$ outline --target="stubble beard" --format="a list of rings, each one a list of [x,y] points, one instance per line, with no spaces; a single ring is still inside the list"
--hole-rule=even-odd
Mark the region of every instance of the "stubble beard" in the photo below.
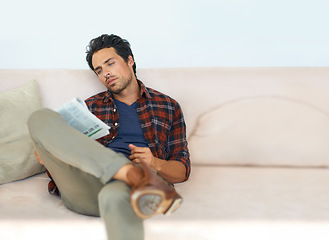
[[[119,94],[124,90],[126,89],[128,85],[132,82],[132,77],[131,74],[128,78],[124,78],[118,79],[118,81],[111,85],[107,87],[109,91],[113,94]]]

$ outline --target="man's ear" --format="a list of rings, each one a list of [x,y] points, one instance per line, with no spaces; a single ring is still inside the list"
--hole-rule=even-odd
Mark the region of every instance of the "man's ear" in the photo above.
[[[128,57],[128,64],[131,68],[134,64],[134,60],[132,56],[130,54]]]

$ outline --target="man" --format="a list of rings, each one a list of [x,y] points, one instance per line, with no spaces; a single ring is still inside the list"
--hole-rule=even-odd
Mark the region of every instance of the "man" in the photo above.
[[[136,66],[129,42],[115,35],[103,35],[90,41],[86,57],[88,64],[108,90],[90,97],[85,101],[91,112],[110,126],[110,134],[96,141],[90,139],[69,126],[58,114],[48,109],[43,109],[32,114],[29,120],[29,125],[31,136],[35,144],[38,158],[44,163],[58,189],[62,200],[69,209],[82,214],[100,216],[104,218],[109,239],[144,239],[143,219],[162,213],[169,214],[176,210],[183,199],[176,192],[172,184],[188,180],[190,172],[190,163],[187,145],[185,124],[181,109],[177,102],[169,97],[157,91],[145,87],[143,83],[136,78]]]

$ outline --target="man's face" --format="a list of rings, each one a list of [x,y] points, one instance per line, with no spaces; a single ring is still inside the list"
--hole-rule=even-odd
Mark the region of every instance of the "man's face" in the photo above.
[[[132,81],[135,77],[132,66],[134,65],[133,59],[130,55],[126,63],[123,58],[116,53],[115,49],[111,47],[112,48],[105,48],[100,50],[93,54],[92,59],[92,63],[95,72],[98,76],[100,80],[108,89],[108,90],[114,94],[118,94],[122,92]]]

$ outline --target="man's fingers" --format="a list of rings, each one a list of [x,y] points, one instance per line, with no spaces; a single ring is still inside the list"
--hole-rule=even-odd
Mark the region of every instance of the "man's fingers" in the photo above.
[[[148,149],[149,148],[139,147],[133,145],[134,147],[130,149],[132,149],[131,154],[140,153],[140,154],[147,153]],[[130,145],[129,146],[130,148]]]
[[[129,144],[128,147],[132,150],[136,148],[136,146],[132,144]]]
[[[133,160],[134,159],[139,159],[143,157],[143,154],[137,153],[133,153],[135,154],[131,154],[129,157],[129,159]]]
[[[141,163],[141,160],[140,159],[136,159],[132,160],[134,163],[139,163],[137,164]]]

